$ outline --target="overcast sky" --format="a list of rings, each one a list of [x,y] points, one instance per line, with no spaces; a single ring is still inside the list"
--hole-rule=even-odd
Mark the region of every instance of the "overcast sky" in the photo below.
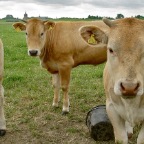
[[[135,15],[140,15],[144,16],[144,0],[0,0],[0,18],[4,18],[7,14],[11,14],[15,17],[22,18],[25,12],[27,13],[29,17],[36,16],[45,16],[53,18],[66,17],[86,18],[88,15],[99,16],[109,16],[115,18],[117,14],[121,13],[122,14],[126,17],[137,16]]]

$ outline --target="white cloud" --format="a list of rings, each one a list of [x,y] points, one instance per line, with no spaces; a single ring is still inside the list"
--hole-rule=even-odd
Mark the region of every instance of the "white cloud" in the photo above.
[[[117,13],[121,13],[126,17],[138,15],[144,15],[144,1],[142,0],[115,0],[66,0],[0,0],[0,8],[1,6],[0,13],[0,18],[4,18],[7,14],[11,14],[15,17],[23,18],[23,15],[26,11],[30,17],[33,16],[46,16],[54,18],[59,17],[77,17],[79,18],[86,17],[89,15],[94,15],[105,16],[116,17]]]

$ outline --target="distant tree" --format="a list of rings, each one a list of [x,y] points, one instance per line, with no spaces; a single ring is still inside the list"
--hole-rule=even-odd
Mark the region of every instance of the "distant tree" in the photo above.
[[[125,17],[124,16],[123,14],[117,14],[116,19],[120,19]]]
[[[96,16],[88,15],[88,19],[95,19],[99,20],[103,18],[99,16]]]
[[[88,18],[91,19],[96,19],[96,17],[94,16],[89,15]]]
[[[15,18],[11,15],[6,15],[6,19],[12,19]]]
[[[142,19],[144,19],[144,16],[138,15],[136,16],[135,17],[135,18]]]
[[[1,18],[7,22],[18,22],[20,20],[18,18],[14,18],[13,15],[8,14],[8,15],[5,16],[7,17]]]

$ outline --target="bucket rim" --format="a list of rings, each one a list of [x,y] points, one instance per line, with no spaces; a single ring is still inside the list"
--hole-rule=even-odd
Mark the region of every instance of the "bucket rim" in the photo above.
[[[106,105],[102,104],[104,105],[99,105],[94,107],[88,111],[86,118],[86,126],[87,124],[87,120],[90,112],[94,110],[94,109],[98,109],[100,107],[106,107]]]

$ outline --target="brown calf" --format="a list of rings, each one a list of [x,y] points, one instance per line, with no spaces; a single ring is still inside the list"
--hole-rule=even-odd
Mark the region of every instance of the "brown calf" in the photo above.
[[[46,68],[53,76],[54,93],[53,106],[58,107],[59,96],[59,92],[60,88],[62,88],[63,94],[63,114],[65,114],[69,112],[69,99],[68,95],[70,79],[71,70],[75,67],[82,64],[89,64],[96,65],[102,63],[106,61],[106,46],[105,44],[101,44],[100,41],[93,41],[93,37],[92,37],[91,33],[87,34],[91,36],[91,39],[89,39],[90,44],[91,43],[97,43],[97,45],[92,47],[83,42],[83,41],[79,33],[79,28],[84,25],[94,25],[94,24],[101,28],[105,31],[108,27],[103,23],[101,21],[93,22],[58,22],[44,21],[37,19],[34,18],[27,21],[26,24],[20,23],[16,23],[13,25],[15,29],[23,31],[25,31],[26,35],[26,40],[28,48],[28,55],[33,56],[39,56],[41,63],[42,67]]]

